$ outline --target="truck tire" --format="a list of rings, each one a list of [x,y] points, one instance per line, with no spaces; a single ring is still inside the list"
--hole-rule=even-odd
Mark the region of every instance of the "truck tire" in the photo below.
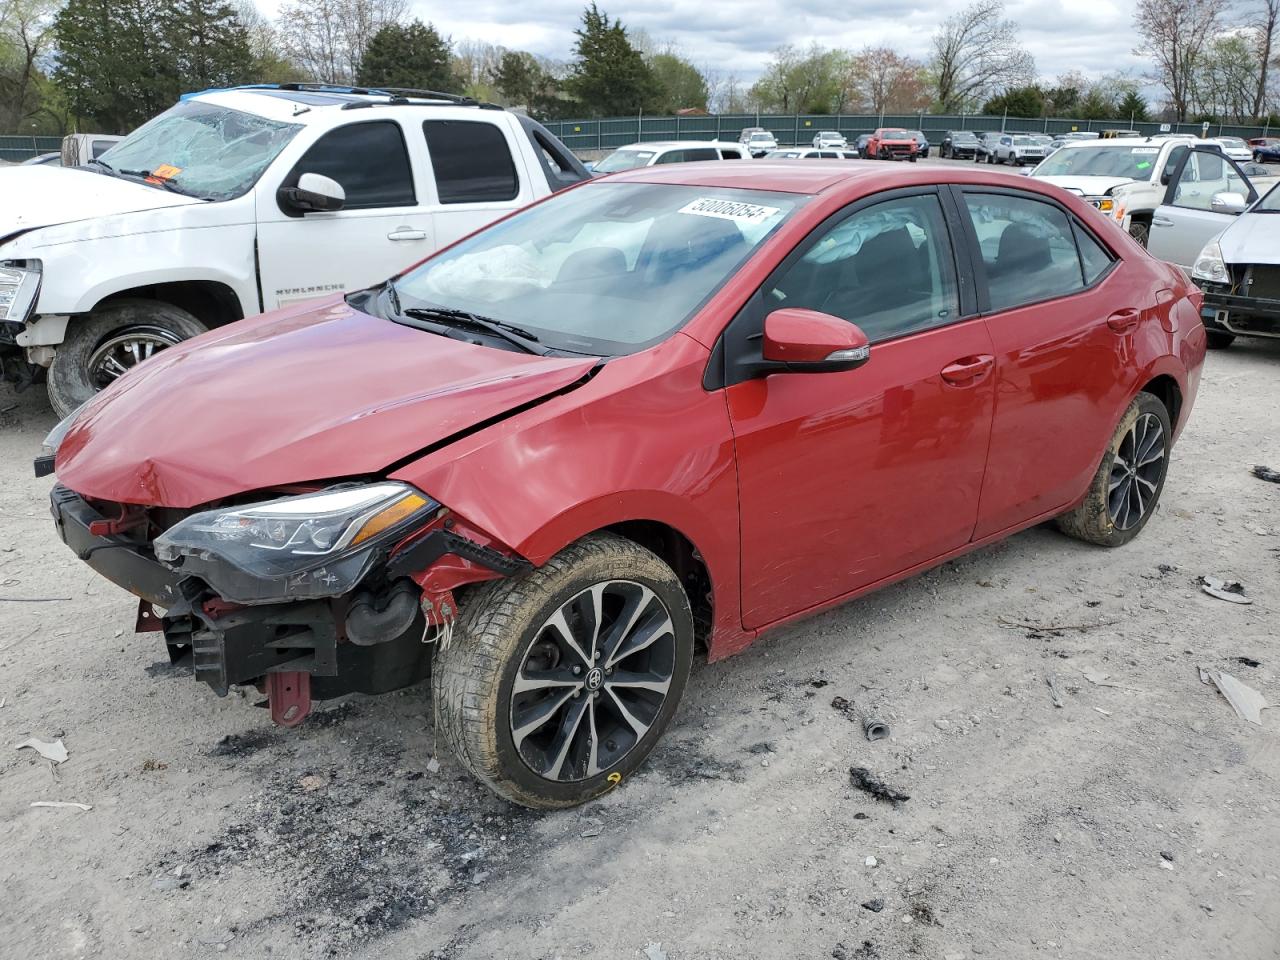
[[[431,684],[437,730],[464,767],[504,799],[532,808],[551,809],[575,806],[610,790],[640,766],[673,717],[690,671],[693,648],[693,622],[688,599],[675,572],[651,551],[615,534],[597,532],[571,544],[541,567],[515,577],[484,584],[464,598],[452,640],[435,654]]]
[[[1145,249],[1148,245],[1150,230],[1150,221],[1143,219],[1131,219],[1129,230],[1129,235]]]
[[[186,310],[163,302],[141,299],[121,299],[100,304],[86,317],[71,320],[66,338],[57,348],[49,372],[47,386],[51,404],[60,417],[65,417],[120,375],[162,349],[205,332],[208,328]]]
[[[1084,500],[1074,509],[1056,518],[1056,524],[1062,532],[1076,539],[1108,547],[1123,546],[1135,537],[1154,513],[1165,481],[1172,441],[1172,430],[1167,409],[1159,398],[1147,392],[1139,392],[1126,410],[1115,430]]]

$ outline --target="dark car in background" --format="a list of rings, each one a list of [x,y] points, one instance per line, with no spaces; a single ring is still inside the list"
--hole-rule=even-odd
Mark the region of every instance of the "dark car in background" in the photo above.
[[[872,134],[868,133],[858,135],[854,144],[854,149],[860,158],[867,158],[867,146],[872,138]]]
[[[931,144],[923,132],[919,130],[912,130],[907,132],[915,137],[917,148],[917,156],[923,158],[927,158],[930,152]]]
[[[961,130],[955,130],[947,132],[940,146],[940,154],[941,158],[965,159],[972,158],[977,150],[979,141],[973,131]]]
[[[1252,144],[1254,161],[1260,163],[1275,163],[1280,162],[1280,140],[1272,140],[1268,143]]]

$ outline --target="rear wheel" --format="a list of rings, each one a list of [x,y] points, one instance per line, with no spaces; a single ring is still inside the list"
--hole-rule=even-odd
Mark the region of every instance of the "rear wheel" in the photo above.
[[[567,547],[542,567],[521,576],[484,585],[465,600],[453,642],[437,652],[431,680],[438,728],[461,762],[500,796],[525,806],[548,809],[575,806],[606,792],[641,765],[672,718],[687,680],[693,652],[693,621],[687,597],[675,573],[652,552],[614,534],[594,534]]]
[[[1058,517],[1056,523],[1063,532],[1075,538],[1109,547],[1124,545],[1137,535],[1155,511],[1165,481],[1172,440],[1172,430],[1167,410],[1162,402],[1152,394],[1141,392],[1129,406],[1113,434],[1084,501],[1073,510]]]
[[[123,299],[99,305],[88,317],[70,322],[66,339],[57,347],[48,377],[48,390],[52,406],[59,415],[64,417],[123,374],[161,350],[206,331],[207,327],[186,310],[163,302],[138,299]]]

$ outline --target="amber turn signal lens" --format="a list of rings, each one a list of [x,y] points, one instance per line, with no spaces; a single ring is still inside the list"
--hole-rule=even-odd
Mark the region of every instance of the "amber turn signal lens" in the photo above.
[[[379,512],[370,518],[352,540],[350,545],[354,546],[382,532],[427,505],[428,500],[417,494],[409,494]]]

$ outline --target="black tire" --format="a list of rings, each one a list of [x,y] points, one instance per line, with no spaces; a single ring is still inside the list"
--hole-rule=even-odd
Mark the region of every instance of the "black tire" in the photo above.
[[[909,156],[909,162],[913,163],[917,162],[917,155],[913,154]]]
[[[1207,348],[1216,350],[1228,348],[1236,339],[1236,335],[1226,332],[1216,330],[1206,329]]]
[[[504,799],[532,808],[551,809],[575,806],[607,792],[641,765],[673,717],[690,671],[694,643],[692,613],[677,574],[652,552],[616,534],[593,534],[568,546],[543,566],[516,577],[482,585],[464,599],[454,639],[434,657],[432,687],[437,729],[463,765]],[[557,680],[556,688],[575,685],[580,689],[547,712],[547,720],[516,742],[516,704],[527,716],[558,697],[546,688],[516,692],[515,683],[535,654],[545,658],[544,676],[550,676],[561,663],[575,660],[568,645],[556,642],[550,622],[594,586],[603,584],[647,588],[662,607],[645,607],[669,618],[671,630],[655,630],[660,639],[633,656],[662,656],[656,669],[661,675],[670,670],[669,684],[643,732],[624,727],[599,668],[586,671],[583,682]],[[541,758],[546,761],[575,709],[580,717],[589,711],[592,725],[601,720],[594,746],[618,749],[605,724],[613,721],[616,736],[634,742],[614,759],[599,758],[599,771],[591,776],[583,742],[570,735],[560,755],[574,754],[570,775],[583,774],[579,779],[559,779],[565,759],[555,768],[556,780],[532,769],[530,755],[540,751],[535,739],[550,726],[551,740]],[[603,704],[600,711],[585,696],[592,689],[591,699]],[[610,625],[622,621],[623,606]],[[588,654],[590,664],[602,658]]]
[[[154,341],[156,350],[206,332],[208,328],[187,311],[164,302],[139,299],[122,299],[101,304],[86,317],[73,318],[69,324],[66,338],[57,348],[49,371],[47,387],[52,407],[63,418],[98,392],[104,385],[96,374],[98,350],[116,337],[133,333]]]
[[[1165,405],[1152,394],[1140,392],[1126,410],[1115,430],[1084,500],[1074,509],[1056,518],[1056,524],[1062,532],[1074,538],[1106,547],[1121,546],[1136,537],[1156,510],[1166,477],[1172,438],[1172,429]],[[1133,506],[1140,507],[1137,518],[1132,515]],[[1157,436],[1150,432],[1156,425],[1160,429]],[[1137,501],[1130,493],[1137,490]],[[1138,465],[1135,473],[1130,464]],[[1152,446],[1144,446],[1149,438]]]
[[[1139,243],[1142,247],[1146,248],[1148,244],[1150,232],[1150,222],[1144,220],[1132,219],[1128,231],[1131,237]]]

